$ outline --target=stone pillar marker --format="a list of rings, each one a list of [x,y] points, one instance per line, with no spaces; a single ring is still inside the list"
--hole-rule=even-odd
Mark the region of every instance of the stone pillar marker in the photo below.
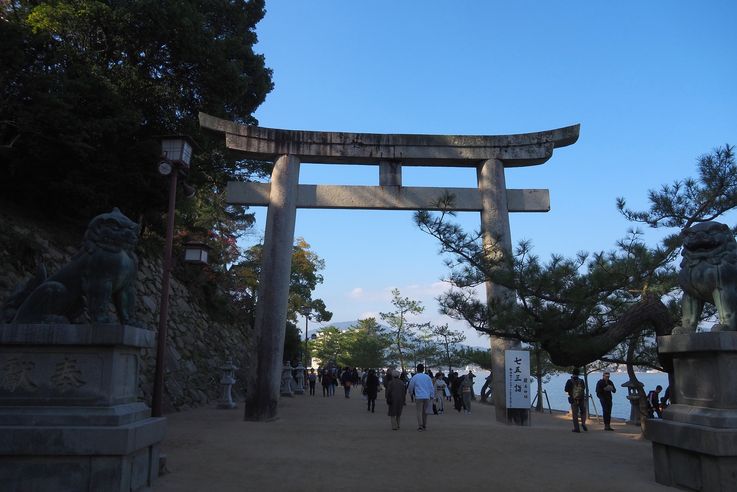
[[[497,159],[491,159],[483,162],[477,169],[478,185],[481,195],[482,204],[481,217],[481,226],[484,247],[488,254],[494,258],[509,258],[512,254],[512,244],[507,203],[506,188],[503,162]],[[521,342],[492,336],[491,345],[493,392],[496,417],[498,422],[522,424],[528,422],[529,409],[506,409],[505,350],[521,350]],[[505,287],[487,281],[485,286],[488,306],[495,302],[514,302],[514,293]]]
[[[276,417],[278,400],[280,392],[280,379],[286,322],[286,309],[282,308],[287,306],[296,213],[296,202],[300,163],[297,157],[290,155],[282,155],[276,160],[272,174],[269,205],[267,215],[261,272],[259,277],[258,296],[255,314],[255,328],[258,338],[257,366],[255,371],[250,371],[244,417],[248,420],[269,420]],[[273,306],[280,306],[274,310]]]
[[[291,254],[296,208],[387,210],[440,210],[439,202],[448,195],[454,196],[453,211],[481,212],[485,244],[493,246],[496,235],[501,237],[498,254],[512,254],[508,212],[547,212],[550,208],[549,192],[545,189],[505,189],[504,168],[541,165],[551,157],[555,148],[571,145],[578,140],[580,124],[541,132],[507,135],[431,135],[301,131],[241,125],[200,113],[200,127],[223,133],[227,147],[248,158],[276,161],[271,183],[228,182],[228,204],[268,206],[266,239],[256,312],[255,328],[259,336],[258,370],[252,372],[246,403],[246,420],[268,420],[275,417],[281,377],[281,357],[284,343]],[[298,175],[300,162],[351,165],[376,165],[379,169],[379,186],[298,185]],[[402,185],[402,169],[406,166],[456,167],[477,168],[479,180],[477,188],[411,187]],[[498,418],[504,422],[525,423],[530,411],[518,409],[507,412],[504,391],[504,350],[517,348],[519,343],[493,338],[494,387]],[[504,299],[514,294],[490,283],[487,287],[487,300]]]

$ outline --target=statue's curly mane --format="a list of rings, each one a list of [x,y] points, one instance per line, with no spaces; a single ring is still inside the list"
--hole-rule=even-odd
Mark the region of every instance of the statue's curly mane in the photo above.
[[[730,228],[724,224],[713,222],[705,222],[693,226],[683,231],[683,244],[681,268],[679,275],[679,283],[683,291],[683,309],[682,326],[675,329],[673,333],[691,333],[696,330],[705,302],[712,303],[716,306],[719,314],[720,324],[716,326],[716,330],[737,330],[737,244]]]
[[[22,294],[13,299],[11,304],[3,307],[6,320],[11,312],[13,323],[74,322],[86,308],[91,321],[97,323],[108,323],[112,321],[108,306],[112,299],[119,323],[125,324],[129,322],[135,299],[135,282],[138,264],[134,250],[138,239],[139,227],[116,208],[112,212],[99,215],[91,221],[85,234],[83,247],[69,262],[50,278],[35,278],[28,282],[29,288],[22,290]]]

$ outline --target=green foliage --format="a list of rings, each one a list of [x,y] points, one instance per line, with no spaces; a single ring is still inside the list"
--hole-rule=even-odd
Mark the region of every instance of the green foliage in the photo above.
[[[449,254],[450,280],[455,288],[441,297],[441,309],[446,315],[465,320],[478,331],[541,345],[559,366],[582,365],[601,358],[614,363],[625,362],[661,368],[654,349],[654,335],[669,332],[677,309],[678,288],[674,262],[679,244],[678,235],[673,235],[655,247],[647,246],[640,231],[632,230],[611,251],[592,254],[581,252],[571,259],[555,254],[545,264],[533,253],[530,242],[521,241],[511,256],[501,258],[488,254],[480,233],[470,234],[451,221],[453,200],[449,195],[440,204],[441,212],[436,215],[423,210],[415,214],[416,225],[439,241],[442,253]],[[624,199],[618,199],[618,207],[628,219],[646,223],[653,227],[687,227],[694,223],[714,219],[737,206],[737,174],[732,147],[727,145],[699,158],[699,178],[685,180],[650,193],[651,209],[647,212],[634,212],[626,209]],[[506,287],[517,295],[512,302],[495,302],[488,305],[477,297],[475,287],[488,282]]]
[[[412,365],[415,366],[420,363],[424,364],[426,368],[435,367],[440,365],[441,353],[440,347],[436,342],[429,330],[429,324],[422,324],[420,325],[415,325],[416,331],[410,336],[406,346],[406,353],[413,362]]]
[[[288,306],[288,320],[293,323],[297,321],[297,315],[306,309],[313,320],[320,321],[329,321],[333,314],[326,309],[324,301],[320,299],[312,299],[312,293],[317,286],[323,282],[323,276],[319,273],[324,267],[324,261],[310,249],[310,245],[303,238],[297,238],[293,248],[290,278],[290,288]],[[253,311],[256,303],[258,282],[260,274],[263,254],[263,244],[257,244],[242,253],[241,261],[231,266],[229,271],[230,279],[230,290],[233,296],[246,310]]]
[[[93,216],[116,206],[145,226],[161,230],[161,216],[166,207],[166,182],[155,172],[159,151],[157,135],[179,133],[191,135],[199,144],[188,179],[202,196],[221,194],[228,179],[264,172],[261,163],[240,162],[225,154],[221,137],[199,132],[197,115],[200,110],[241,122],[255,123],[251,115],[272,88],[271,73],[265,66],[263,56],[254,53],[255,26],[265,13],[263,0],[240,2],[155,1],[105,2],[89,0],[64,1],[17,1],[0,3],[0,154],[3,162],[2,199],[34,210],[40,215],[71,221],[81,227]],[[235,221],[226,227],[231,235],[248,220],[243,210],[221,208],[210,218],[205,210],[196,214],[206,230],[217,230],[218,217]]]
[[[344,359],[346,354],[345,349],[345,340],[342,332],[337,327],[329,326],[324,328],[320,331],[315,339],[309,342],[310,350],[312,357],[319,359],[323,366],[330,361],[334,361],[340,365],[344,365]]]
[[[483,370],[492,371],[492,363],[490,351],[489,349],[483,349],[472,347],[462,347],[457,350],[456,355],[461,362],[459,365],[464,365],[466,364],[480,366]]]
[[[412,300],[406,297],[402,298],[399,289],[392,289],[392,304],[395,308],[394,312],[380,313],[381,319],[389,324],[392,330],[391,334],[394,351],[390,356],[390,359],[398,361],[402,371],[405,371],[405,355],[402,348],[410,344],[415,331],[419,325],[409,321],[408,318],[422,313],[424,309],[421,302]]]
[[[368,368],[380,368],[386,366],[386,349],[390,346],[392,342],[389,336],[381,326],[376,322],[375,318],[368,318],[358,321],[357,325],[353,326],[343,334],[345,354],[340,363],[342,365],[347,365],[351,367]]]
[[[626,200],[621,197],[617,199],[617,207],[628,220],[644,223],[653,228],[675,228],[682,230],[698,222],[714,220],[731,210],[737,208],[737,166],[735,162],[734,147],[725,143],[724,147],[717,147],[710,153],[700,156],[697,163],[698,179],[689,178],[678,180],[669,185],[664,185],[657,191],[649,189],[648,196],[651,205],[648,211],[634,211],[626,208]],[[676,235],[665,242],[675,247],[681,246]]]
[[[464,363],[462,358],[457,355],[459,344],[465,341],[466,337],[464,333],[460,331],[450,329],[447,323],[443,325],[429,325],[428,328],[429,333],[434,340],[438,347],[438,355],[437,366],[443,365],[448,366],[448,372],[450,373],[454,365],[458,366]]]
[[[291,322],[287,322],[285,337],[283,356],[283,360],[293,362],[293,363],[302,362],[302,356],[303,344],[302,344],[300,331],[295,324]]]
[[[321,330],[315,339],[309,342],[311,356],[319,359],[323,365],[333,360],[340,366],[346,366],[364,368],[378,368],[386,366],[386,349],[393,343],[385,330],[378,324],[374,318],[368,318],[359,321],[347,330],[342,332],[338,328],[331,326],[326,327]]]

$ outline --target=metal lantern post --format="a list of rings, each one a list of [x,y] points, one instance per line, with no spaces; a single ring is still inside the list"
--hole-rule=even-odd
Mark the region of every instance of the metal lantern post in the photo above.
[[[305,338],[303,362],[305,368],[309,367],[308,366],[308,324],[312,310],[312,308],[308,306],[300,308],[300,312],[305,318]]]
[[[179,136],[163,137],[161,143],[162,156],[158,166],[159,173],[165,176],[169,176],[169,195],[161,290],[161,297],[157,341],[156,361],[152,400],[152,417],[159,417],[163,416],[162,407],[162,397],[164,385],[164,374],[167,332],[170,274],[172,266],[172,256],[177,184],[179,173],[188,170],[192,154],[192,144],[190,138]]]

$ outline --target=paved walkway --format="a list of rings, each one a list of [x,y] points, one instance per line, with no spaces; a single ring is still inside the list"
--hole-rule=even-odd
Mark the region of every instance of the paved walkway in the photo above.
[[[603,425],[592,422],[587,433],[574,434],[565,415],[533,413],[532,427],[506,426],[495,422],[493,406],[474,404],[471,416],[449,410],[445,415],[429,416],[427,432],[417,432],[413,404],[406,406],[400,431],[392,431],[381,392],[374,415],[366,411],[365,402],[359,394],[347,400],[339,393],[331,398],[300,396],[280,399],[280,418],[273,423],[243,422],[243,403],[236,410],[198,409],[168,416],[169,427],[163,449],[167,456],[169,473],[157,481],[154,491],[290,491],[373,492],[396,491],[559,491],[572,492],[609,491],[616,492],[673,491],[654,482],[651,443],[641,439],[637,428],[620,423],[613,424],[617,432],[603,432]]]

